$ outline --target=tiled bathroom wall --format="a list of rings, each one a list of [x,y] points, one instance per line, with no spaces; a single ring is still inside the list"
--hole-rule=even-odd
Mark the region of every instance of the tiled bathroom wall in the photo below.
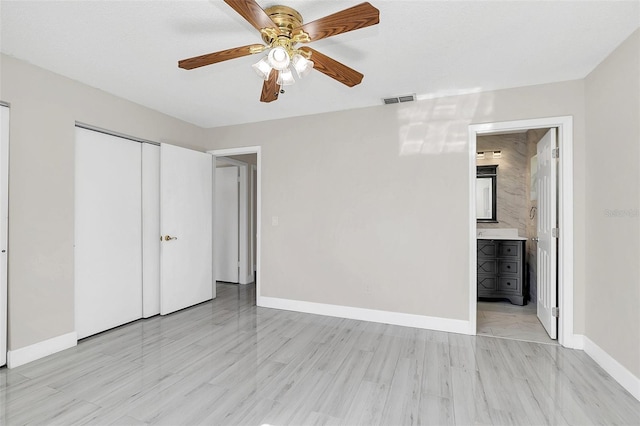
[[[526,176],[528,165],[527,137],[526,133],[503,135],[492,135],[477,137],[477,151],[483,151],[487,152],[485,160],[477,160],[477,165],[498,165],[497,176],[497,223],[477,223],[477,229],[496,228],[517,228],[520,236],[525,236],[527,231],[528,211],[527,197],[528,183]],[[490,152],[501,151],[501,158],[497,159],[491,158]]]

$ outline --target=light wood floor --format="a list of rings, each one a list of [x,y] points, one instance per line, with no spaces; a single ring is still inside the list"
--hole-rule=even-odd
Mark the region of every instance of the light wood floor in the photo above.
[[[218,299],[165,317],[142,320],[82,341],[78,346],[12,370],[0,369],[0,425],[101,424],[210,424],[285,425],[345,424],[349,425],[470,424],[640,424],[640,404],[581,351],[565,349],[559,346],[479,336],[475,337],[254,307],[254,287],[218,284]]]

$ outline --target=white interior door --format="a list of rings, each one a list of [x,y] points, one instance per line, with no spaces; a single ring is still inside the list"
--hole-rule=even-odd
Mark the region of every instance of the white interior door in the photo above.
[[[160,162],[160,201],[162,241],[161,246],[161,265],[160,310],[163,315],[206,301],[215,296],[215,284],[213,270],[212,220],[213,216],[213,157],[208,154],[161,143]]]
[[[216,280],[235,283],[239,283],[239,189],[238,178],[239,168],[234,166],[216,168],[215,194],[216,198],[215,217],[215,244]]]
[[[141,174],[141,144],[122,138],[76,127],[75,156],[75,321],[78,338],[83,338],[140,318],[142,314],[142,263]]]
[[[5,106],[0,106],[0,366],[6,364],[7,344],[7,252],[8,212],[8,164],[9,142],[9,108]]]
[[[557,227],[557,162],[552,154],[557,145],[556,138],[556,129],[550,129],[537,144],[537,175],[538,209],[537,234],[538,241],[537,258],[537,316],[552,339],[557,339],[557,319],[553,314],[553,308],[557,307],[557,241],[553,234],[553,229]]]

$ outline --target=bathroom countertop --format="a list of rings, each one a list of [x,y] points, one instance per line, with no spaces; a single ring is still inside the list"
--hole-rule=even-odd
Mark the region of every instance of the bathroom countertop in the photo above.
[[[483,235],[481,236],[477,236],[477,239],[488,240],[517,240],[524,241],[529,239],[525,237],[516,236],[496,235]]]
[[[477,239],[490,240],[514,240],[525,241],[529,238],[519,236],[519,231],[515,228],[485,228],[483,229],[477,229]]]

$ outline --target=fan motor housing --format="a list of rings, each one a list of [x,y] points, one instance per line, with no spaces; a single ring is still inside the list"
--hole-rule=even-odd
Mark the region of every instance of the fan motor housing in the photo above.
[[[293,29],[300,27],[303,23],[303,19],[300,13],[290,7],[278,5],[265,9],[266,14],[270,17],[273,22],[279,27],[281,34],[289,38]],[[270,36],[263,32],[262,38],[267,44],[271,44],[274,39]]]

